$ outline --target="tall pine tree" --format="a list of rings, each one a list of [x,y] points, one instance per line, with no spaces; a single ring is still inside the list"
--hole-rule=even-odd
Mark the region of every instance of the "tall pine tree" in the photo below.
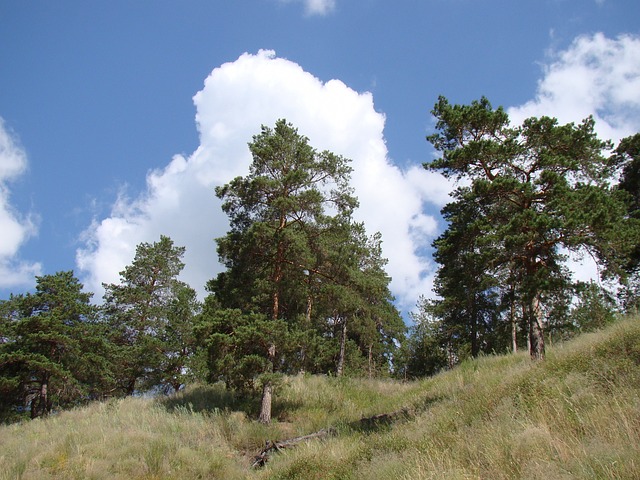
[[[380,357],[379,338],[399,332],[397,312],[391,307],[387,276],[383,273],[379,250],[368,244],[362,225],[353,223],[351,216],[358,203],[349,186],[351,168],[347,159],[327,151],[317,152],[290,123],[280,119],[273,129],[264,126],[249,145],[253,160],[248,176],[237,178],[216,190],[230,221],[230,232],[218,241],[218,255],[227,269],[209,282],[208,287],[214,298],[209,304],[218,306],[222,311],[211,310],[203,323],[210,339],[210,366],[229,383],[230,375],[239,373],[244,384],[262,384],[262,399],[259,421],[270,422],[274,375],[326,368],[337,338],[343,338],[347,315],[371,364]],[[336,352],[336,369],[341,361],[340,353]]]
[[[558,298],[557,291],[569,287],[568,270],[564,267],[565,256],[561,249],[581,253],[588,253],[599,260],[605,275],[617,275],[630,246],[637,244],[637,227],[626,216],[625,195],[609,186],[613,174],[612,165],[602,154],[609,144],[600,140],[595,133],[593,118],[588,118],[579,124],[559,125],[556,119],[545,117],[526,119],[521,126],[512,126],[503,108],[493,109],[485,97],[468,105],[452,105],[442,96],[431,111],[437,120],[437,132],[427,138],[442,156],[424,167],[468,184],[457,188],[456,205],[446,206],[448,210],[468,208],[462,202],[471,202],[481,207],[481,219],[470,220],[478,229],[473,234],[487,271],[496,278],[509,279],[526,321],[531,356],[543,359],[545,347],[545,310]],[[451,235],[447,231],[438,246],[439,253],[460,248],[449,242]],[[439,273],[441,280],[447,281],[448,264]],[[479,284],[475,294],[487,291]],[[465,250],[457,250],[466,258]]]

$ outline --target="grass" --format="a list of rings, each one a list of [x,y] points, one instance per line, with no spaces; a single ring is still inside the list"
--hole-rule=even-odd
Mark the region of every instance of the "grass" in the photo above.
[[[626,319],[600,332],[585,335],[550,350],[544,363],[532,363],[526,354],[481,358],[468,361],[453,370],[422,381],[404,383],[388,380],[340,379],[317,376],[287,377],[274,402],[274,422],[267,427],[254,421],[242,411],[254,413],[258,406],[226,391],[220,386],[196,386],[174,397],[158,400],[132,398],[100,403],[40,420],[0,427],[0,479],[169,479],[173,478],[280,479],[640,479],[640,319]],[[304,444],[275,456],[260,470],[250,469],[251,460],[267,440],[277,440],[306,434],[332,425],[339,433],[330,439]],[[358,420],[378,413],[395,411],[408,406],[412,415],[395,423],[362,427]]]

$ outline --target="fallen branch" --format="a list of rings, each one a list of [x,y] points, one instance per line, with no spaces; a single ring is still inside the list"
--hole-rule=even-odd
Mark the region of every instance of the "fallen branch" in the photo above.
[[[329,436],[333,436],[337,434],[336,428],[326,428],[310,434],[280,441],[267,441],[264,448],[254,458],[252,465],[253,468],[259,468],[264,466],[267,462],[271,454],[276,453],[284,449],[299,445],[299,443],[314,439],[323,439]],[[370,417],[366,417],[350,424],[351,428],[365,430],[373,430],[385,425],[390,425],[400,420],[405,420],[414,414],[409,408],[404,408],[393,412],[374,415]]]
[[[275,442],[267,441],[265,447],[261,450],[259,454],[254,457],[254,461],[251,467],[258,468],[263,466],[267,463],[269,455],[270,455],[283,449],[292,447],[302,442],[313,439],[320,439],[335,435],[337,430],[330,428],[320,430],[311,434]]]

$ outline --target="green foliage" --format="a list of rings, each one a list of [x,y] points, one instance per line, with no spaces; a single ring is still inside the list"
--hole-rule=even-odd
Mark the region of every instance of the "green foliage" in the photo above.
[[[273,358],[274,363],[284,365],[289,346],[289,336],[287,323],[281,320],[271,320],[261,314],[243,314],[239,309],[216,309],[209,311],[206,306],[196,330],[196,335],[205,339],[210,382],[224,381],[228,387],[243,390],[253,390],[259,381],[267,372],[267,359],[264,354],[272,344],[276,346],[276,353]]]
[[[618,185],[620,189],[628,193],[632,199],[629,210],[632,215],[637,217],[640,212],[640,132],[635,135],[622,139],[612,155],[610,161],[618,167],[622,167],[622,174]]]
[[[414,379],[434,375],[445,368],[453,366],[462,350],[461,345],[457,348],[455,362],[452,356],[455,352],[453,343],[454,335],[444,327],[444,323],[431,313],[433,303],[422,297],[418,304],[418,310],[412,314],[413,325],[410,329],[407,340],[403,343],[395,360],[397,371],[395,372],[397,377],[407,379]]]
[[[184,247],[174,247],[173,242],[169,237],[161,236],[160,241],[152,244],[144,243],[138,244],[133,262],[122,271],[120,284],[105,284],[103,312],[104,320],[109,329],[110,341],[112,345],[112,361],[117,365],[119,389],[121,393],[128,394],[158,386],[178,390],[187,377],[185,373],[190,358],[196,345],[191,322],[200,309],[194,290],[177,278],[184,266],[181,259],[185,251]]]
[[[562,249],[591,255],[599,261],[604,277],[621,276],[629,253],[640,241],[638,222],[627,215],[626,194],[609,186],[619,162],[604,159],[602,152],[609,144],[598,139],[594,131],[594,121],[589,117],[579,124],[559,125],[556,119],[547,117],[526,119],[521,126],[512,126],[503,108],[493,109],[486,98],[464,105],[452,105],[442,96],[432,111],[437,120],[437,132],[427,138],[443,156],[424,167],[463,182],[453,193],[454,200],[442,210],[449,227],[434,243],[437,261],[442,265],[436,278],[435,290],[442,298],[435,307],[438,316],[451,334],[450,340],[470,346],[471,354],[476,355],[481,351],[504,351],[509,347],[508,332],[513,332],[514,342],[518,339],[516,324],[526,333],[532,356],[539,358],[544,355],[545,325],[551,316],[566,312],[572,288]],[[512,325],[511,329],[499,326],[504,318]]]
[[[0,311],[2,318],[2,329],[0,347],[0,415],[7,420],[15,419],[21,411],[28,412],[32,418],[48,414],[55,409],[68,407],[98,397],[110,387],[112,371],[105,358],[106,348],[101,328],[95,321],[95,308],[89,304],[92,294],[82,292],[83,285],[74,277],[72,270],[51,275],[36,277],[36,293],[14,296],[0,303]]]
[[[622,167],[622,172],[618,186],[619,190],[627,194],[629,198],[628,207],[628,215],[634,219],[640,219],[640,133],[622,139],[610,159],[613,164]],[[640,242],[637,242],[629,257],[624,269],[628,275],[626,284],[620,295],[625,309],[629,312],[637,312],[640,304]]]
[[[567,337],[578,332],[591,332],[604,328],[615,321],[616,315],[616,307],[615,300],[603,289],[593,281],[588,283],[578,283],[577,288],[577,304],[572,308],[568,317],[568,322],[560,333]]]
[[[362,368],[355,358],[346,359],[347,351],[366,359],[369,374],[389,369],[390,354],[404,331],[400,316],[393,306],[388,286],[390,280],[384,271],[379,235],[368,238],[363,225],[353,222],[351,216],[358,203],[349,186],[351,168],[347,159],[329,152],[317,152],[295,128],[284,120],[279,120],[273,129],[264,126],[249,145],[253,160],[248,176],[237,178],[215,190],[230,221],[230,230],[225,237],[217,239],[219,259],[228,268],[207,284],[211,295],[201,322],[208,353],[211,378],[224,380],[228,385],[243,389],[254,389],[259,379],[262,386],[266,420],[273,374],[307,371],[343,373],[347,367]]]

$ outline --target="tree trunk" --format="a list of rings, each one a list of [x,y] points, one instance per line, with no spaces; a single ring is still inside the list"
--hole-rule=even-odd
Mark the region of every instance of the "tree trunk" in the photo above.
[[[346,349],[347,329],[347,322],[346,317],[342,319],[341,329],[340,344],[340,351],[338,361],[336,374],[338,377],[342,376],[344,368],[345,356]]]
[[[272,320],[277,321],[279,317],[280,297],[279,285],[282,278],[282,267],[284,260],[284,246],[282,242],[278,242],[276,261],[272,279],[274,290],[272,296]],[[264,380],[259,421],[267,425],[271,420],[272,394],[273,387],[271,379]],[[268,356],[267,369],[266,373],[270,375],[274,372],[274,365],[276,350],[276,345],[272,342],[267,349]],[[282,231],[286,225],[286,218],[283,214],[280,219],[280,223],[278,231]]]
[[[531,316],[528,312],[527,306],[523,302],[522,307],[523,323],[523,327],[526,331],[527,347],[527,351],[530,352],[532,351],[531,332]]]
[[[283,274],[283,267],[285,255],[285,247],[282,241],[279,241],[277,247],[274,269],[272,279],[274,291],[272,297],[272,319],[276,321],[279,317],[279,302],[280,298],[279,293],[279,287]],[[287,224],[285,215],[280,216],[279,226],[277,230],[278,234],[283,231]]]
[[[453,369],[456,363],[456,361],[454,349],[452,344],[450,340],[447,344],[448,364],[448,366],[449,370]]]
[[[544,333],[542,313],[540,305],[539,296],[535,294],[531,304],[531,310],[529,318],[530,355],[533,360],[540,360],[544,359],[545,353]]]
[[[128,396],[132,396],[135,392],[135,387],[137,378],[135,377],[131,377],[133,378],[128,379],[125,389],[125,394]]]
[[[518,348],[517,345],[517,324],[515,314],[515,302],[512,298],[510,308],[511,334],[512,334],[512,351],[514,354],[517,353]]]
[[[479,353],[478,336],[478,323],[477,314],[475,294],[473,297],[470,294],[468,297],[468,311],[471,312],[471,354],[473,358],[477,357]]]
[[[259,417],[258,421],[264,424],[269,424],[271,420],[272,394],[272,385],[270,380],[264,382],[263,388],[261,406]]]
[[[308,328],[311,326],[311,321],[313,305],[313,298],[311,294],[307,294],[307,304],[306,315],[305,317],[306,323],[305,327]]]
[[[369,344],[368,351],[368,373],[370,380],[373,376],[373,363],[372,344]]]
[[[264,381],[263,388],[260,413],[258,419],[260,423],[269,424],[271,420],[272,400],[273,387],[271,379],[269,378]],[[268,350],[268,364],[266,374],[272,374],[274,369],[273,367],[275,359],[276,349],[275,344],[270,344]]]
[[[279,316],[279,295],[278,286],[276,286],[276,288],[272,296],[272,318],[273,320],[277,320]]]
[[[48,392],[48,379],[41,380],[40,389],[37,396],[31,403],[31,418],[33,419],[48,414],[50,409],[49,403]]]
[[[310,293],[307,297],[307,306],[305,318],[305,324],[304,326],[305,330],[309,330],[311,327],[311,320],[313,304],[313,299]],[[307,350],[307,341],[304,337],[301,347],[300,356],[301,364],[299,373],[304,375],[305,371],[305,367]]]

